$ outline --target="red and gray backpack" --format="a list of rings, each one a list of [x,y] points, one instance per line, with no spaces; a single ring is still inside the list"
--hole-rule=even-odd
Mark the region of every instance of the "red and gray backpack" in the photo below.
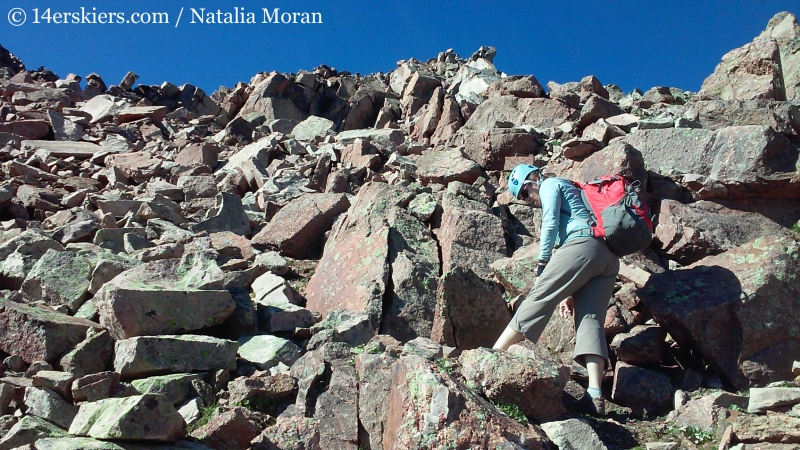
[[[635,253],[648,247],[652,241],[653,226],[649,207],[639,197],[637,190],[639,186],[639,182],[630,183],[619,175],[606,175],[586,183],[573,183],[581,190],[583,199],[592,217],[589,224],[592,228],[594,237],[604,238],[611,251],[619,256],[623,256]]]

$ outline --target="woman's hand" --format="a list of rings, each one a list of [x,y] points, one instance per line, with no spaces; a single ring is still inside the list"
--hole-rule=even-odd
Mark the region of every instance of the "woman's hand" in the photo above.
[[[558,308],[560,316],[565,319],[571,318],[573,316],[574,308],[573,297],[569,297],[559,303]]]

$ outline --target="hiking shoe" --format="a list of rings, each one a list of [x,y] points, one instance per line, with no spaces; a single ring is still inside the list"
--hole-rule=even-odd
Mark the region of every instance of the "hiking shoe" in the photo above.
[[[591,399],[590,414],[595,417],[604,417],[606,412],[605,409],[605,399],[603,395]]]

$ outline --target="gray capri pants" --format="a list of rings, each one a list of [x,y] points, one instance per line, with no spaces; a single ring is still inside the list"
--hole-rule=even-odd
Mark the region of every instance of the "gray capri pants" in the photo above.
[[[533,289],[522,303],[508,326],[534,342],[538,340],[559,302],[570,296],[574,297],[574,314],[576,334],[576,344],[573,357],[577,363],[585,366],[583,355],[589,354],[602,356],[610,366],[604,329],[605,318],[619,269],[619,258],[611,252],[603,240],[589,237],[571,239],[555,252]]]

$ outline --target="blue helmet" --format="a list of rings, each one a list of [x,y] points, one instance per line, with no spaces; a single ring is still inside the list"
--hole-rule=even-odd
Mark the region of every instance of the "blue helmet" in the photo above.
[[[535,172],[537,173],[541,170],[536,166],[528,164],[520,164],[513,169],[509,176],[508,183],[508,188],[510,192],[515,198],[519,198],[519,194],[522,187],[523,183],[531,173]]]

